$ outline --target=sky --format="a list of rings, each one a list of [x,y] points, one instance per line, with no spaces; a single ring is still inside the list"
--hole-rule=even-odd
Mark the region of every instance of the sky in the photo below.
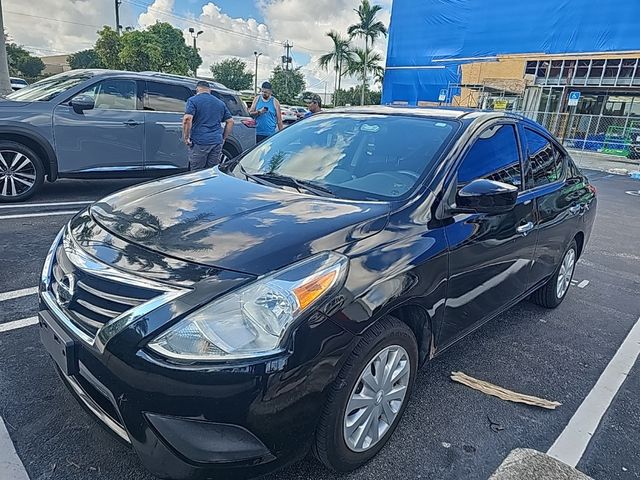
[[[333,71],[321,70],[317,64],[318,57],[331,50],[331,40],[325,35],[332,28],[346,35],[347,27],[358,20],[354,10],[361,0],[123,0],[120,9],[121,25],[144,28],[158,21],[166,21],[183,30],[186,39],[191,42],[188,31],[189,26],[204,32],[198,39],[198,46],[204,62],[198,74],[207,75],[211,64],[230,57],[239,57],[246,61],[252,73],[254,66],[254,51],[260,52],[258,78],[260,83],[267,78],[284,53],[283,43],[287,40],[293,44],[292,54],[294,65],[302,67],[308,90],[320,92],[326,88],[331,93],[334,83]],[[66,54],[92,47],[96,38],[96,31],[106,24],[115,25],[114,0],[37,0],[37,8],[33,8],[33,3],[22,0],[2,0],[5,30],[12,40],[38,55]],[[371,0],[383,7],[380,18],[388,27],[392,0]],[[386,39],[377,40],[374,48],[386,58]],[[343,83],[347,88],[356,82],[347,78]]]

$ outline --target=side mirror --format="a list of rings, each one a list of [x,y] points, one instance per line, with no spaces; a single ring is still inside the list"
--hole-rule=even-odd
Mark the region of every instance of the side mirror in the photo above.
[[[453,212],[462,213],[481,213],[492,214],[505,213],[510,211],[515,207],[518,195],[518,191],[517,187],[505,183],[483,179],[477,179],[464,186],[456,195],[456,207]]]
[[[95,106],[94,99],[86,95],[78,95],[70,101],[70,104],[76,113],[81,114],[86,110],[92,110]]]

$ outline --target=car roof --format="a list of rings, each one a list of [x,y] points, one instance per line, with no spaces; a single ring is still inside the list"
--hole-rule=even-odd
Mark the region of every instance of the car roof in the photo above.
[[[134,76],[142,80],[166,80],[180,83],[194,87],[198,80],[204,80],[208,82],[213,90],[227,93],[238,94],[238,92],[228,88],[224,85],[209,78],[199,77],[191,77],[166,73],[149,71],[138,72],[117,70],[101,69],[85,69],[81,70],[72,70],[72,72],[84,72],[92,74],[94,76]]]
[[[508,118],[532,125],[534,125],[538,128],[543,128],[534,121],[528,118],[516,113],[505,111],[483,110],[461,107],[450,107],[446,106],[438,107],[421,107],[402,105],[370,105],[368,106],[340,107],[324,111],[326,113],[346,113],[369,114],[398,115],[416,116],[432,118],[440,118],[446,120],[462,120],[469,122],[477,119],[502,118]]]

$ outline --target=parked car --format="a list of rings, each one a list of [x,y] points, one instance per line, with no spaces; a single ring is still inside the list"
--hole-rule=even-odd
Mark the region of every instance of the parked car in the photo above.
[[[309,110],[307,108],[299,106],[295,106],[290,108],[292,109],[292,110],[297,117],[298,119],[302,119],[306,113],[308,113]]]
[[[596,192],[558,141],[538,124],[507,113],[377,106],[323,112],[278,133],[224,167],[149,182],[109,196],[77,215],[58,233],[44,264],[40,289],[40,336],[64,381],[84,406],[137,452],[144,466],[161,478],[228,478],[236,474],[260,475],[304,456],[310,448],[322,464],[337,471],[351,471],[371,459],[388,441],[404,412],[420,367],[490,319],[527,297],[547,308],[557,307],[568,293],[575,265],[589,239],[596,211]]]
[[[50,182],[60,178],[119,178],[135,176],[157,176],[188,170],[187,148],[182,141],[182,117],[186,100],[195,93],[196,79],[159,73],[97,70],[72,70],[40,81],[11,94],[0,105],[0,202],[19,201],[29,198],[42,186],[45,176]],[[225,102],[235,120],[233,131],[222,149],[224,158],[232,158],[255,144],[255,122],[236,92],[214,82],[212,93]]]
[[[286,106],[282,106],[281,104],[281,111],[283,123],[289,125],[296,122],[298,119],[297,115],[292,109],[292,107]]]
[[[15,91],[19,90],[29,85],[25,80],[17,77],[10,77],[10,81],[12,89]]]

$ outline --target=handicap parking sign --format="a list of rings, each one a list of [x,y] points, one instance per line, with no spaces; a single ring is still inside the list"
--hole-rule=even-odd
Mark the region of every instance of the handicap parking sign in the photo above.
[[[569,93],[568,102],[568,106],[576,106],[578,103],[581,93],[578,91],[573,91]]]

